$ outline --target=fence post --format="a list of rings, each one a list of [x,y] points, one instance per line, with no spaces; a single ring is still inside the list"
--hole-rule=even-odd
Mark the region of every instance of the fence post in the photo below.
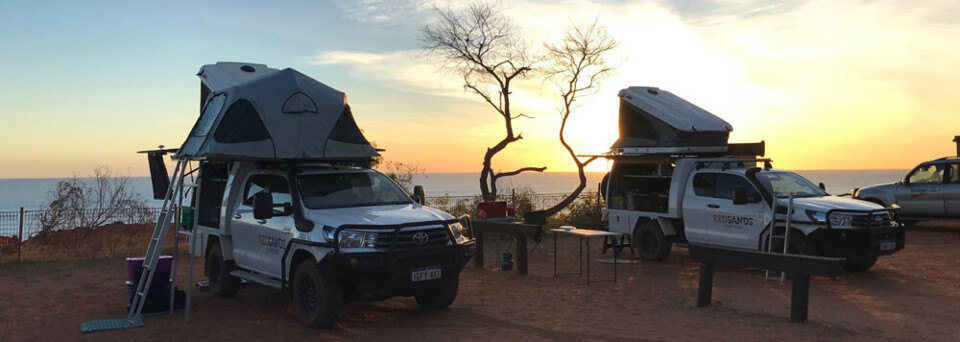
[[[24,237],[23,238],[24,218],[24,208],[20,206],[19,217],[19,231],[18,254],[18,263],[22,262],[22,253]]]

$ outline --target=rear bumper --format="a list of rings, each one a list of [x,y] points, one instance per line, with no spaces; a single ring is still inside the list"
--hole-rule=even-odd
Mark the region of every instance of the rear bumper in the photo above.
[[[442,246],[385,252],[355,253],[335,253],[327,256],[326,265],[335,268],[347,287],[347,292],[357,299],[366,300],[378,300],[398,296],[411,296],[421,292],[433,290],[444,278],[459,277],[460,272],[469,261],[475,251],[475,240],[470,240],[464,243]],[[440,266],[442,279],[411,282],[411,270],[433,266]]]
[[[882,255],[892,254],[904,248],[905,244],[905,229],[901,227],[871,227],[873,228],[851,229],[819,229],[807,236],[808,242],[819,250],[823,256],[834,257],[859,257],[873,254]],[[881,250],[881,245],[888,245],[895,242],[895,247],[887,250]]]

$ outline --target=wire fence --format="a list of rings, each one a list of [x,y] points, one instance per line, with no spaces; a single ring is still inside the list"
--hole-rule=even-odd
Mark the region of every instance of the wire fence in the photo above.
[[[120,210],[108,212],[98,209],[75,211],[37,210],[0,211],[0,262],[23,260],[46,260],[109,257],[142,253],[153,231],[160,208],[140,207],[125,207]],[[569,194],[557,193],[546,193],[513,192],[499,197],[522,218],[525,213],[549,208],[561,202]],[[454,215],[469,214],[476,218],[478,204],[482,201],[480,196],[437,196],[427,198],[427,205],[447,212]],[[595,192],[583,192],[576,202],[559,216],[568,215],[572,206],[592,206],[593,202],[599,203]],[[168,237],[166,247],[172,248],[172,238]]]

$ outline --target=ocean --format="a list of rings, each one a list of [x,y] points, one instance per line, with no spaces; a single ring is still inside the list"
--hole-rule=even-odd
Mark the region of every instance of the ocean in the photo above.
[[[45,179],[0,179],[0,211],[15,211],[22,207],[26,209],[40,209],[51,200],[51,191],[55,189],[57,183],[66,179],[49,178]],[[798,173],[815,183],[824,182],[829,193],[836,194],[849,193],[850,189],[875,184],[893,182],[902,179],[908,170],[805,170]],[[578,185],[578,178],[576,172],[550,172],[542,174],[528,173],[502,179],[497,183],[501,193],[509,193],[511,189],[541,193],[569,193]],[[479,194],[479,173],[429,173],[415,176],[414,184],[423,185],[428,197],[447,195],[454,196],[466,196]],[[149,177],[133,177],[129,179],[133,190],[145,199],[150,199],[152,195]],[[588,180],[587,190],[595,190],[603,176],[603,172],[591,172],[587,174]],[[162,201],[149,200],[147,205],[159,207]]]

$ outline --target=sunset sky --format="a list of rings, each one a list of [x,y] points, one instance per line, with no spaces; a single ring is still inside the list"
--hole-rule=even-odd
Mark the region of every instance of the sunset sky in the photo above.
[[[181,144],[198,116],[199,80],[195,75],[201,65],[224,61],[256,62],[276,68],[291,67],[346,93],[359,125],[385,151],[385,158],[421,166],[428,172],[479,172],[484,151],[504,136],[502,119],[488,107],[463,90],[457,78],[440,70],[437,58],[423,54],[417,31],[433,17],[433,5],[447,2],[366,0],[249,2],[231,1],[126,1],[68,2],[0,0],[0,178],[60,177],[90,174],[98,164],[137,176],[147,175],[146,160],[136,150]],[[618,74],[605,82],[598,93],[583,100],[571,120],[567,138],[579,153],[604,153],[617,138],[617,90],[629,86],[656,86],[673,92],[733,124],[732,142],[767,141],[767,154],[779,169],[907,169],[921,161],[956,154],[952,140],[960,131],[960,1],[910,1],[673,1],[555,0],[547,1],[502,1],[521,35],[533,46],[558,38],[567,23],[587,23],[597,18],[622,44],[612,59],[621,61]],[[559,121],[555,88],[534,77],[514,92],[515,110],[535,117],[515,122],[525,138],[496,157],[494,168],[507,171],[524,166],[547,166],[549,171],[571,171],[575,169],[556,139]],[[591,169],[604,170],[599,162]]]

